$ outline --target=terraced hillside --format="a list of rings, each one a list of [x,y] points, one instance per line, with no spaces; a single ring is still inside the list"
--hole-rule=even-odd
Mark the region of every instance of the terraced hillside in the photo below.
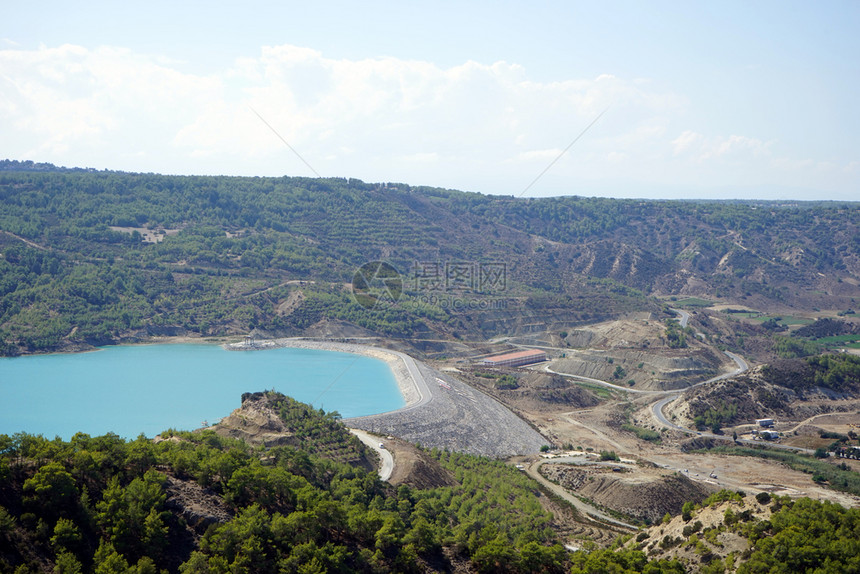
[[[268,335],[294,335],[326,325],[400,339],[483,339],[499,335],[561,331],[639,311],[660,313],[662,305],[652,295],[709,296],[759,307],[849,310],[860,296],[860,207],[856,204],[803,204],[641,201],[580,198],[519,199],[397,184],[371,184],[352,179],[181,177],[113,172],[57,171],[27,172],[14,162],[3,162],[0,171],[0,352],[7,354],[76,348],[169,335],[209,336],[255,332]],[[354,300],[349,286],[360,265],[382,259],[395,268],[400,281],[395,305],[371,308]]]

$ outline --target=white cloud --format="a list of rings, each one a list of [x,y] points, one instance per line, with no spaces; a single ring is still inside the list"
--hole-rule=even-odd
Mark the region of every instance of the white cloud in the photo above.
[[[762,140],[739,135],[733,135],[726,138],[719,138],[711,144],[711,148],[703,155],[702,159],[706,159],[712,155],[720,156],[745,155],[761,156],[770,154],[769,149],[773,142],[763,142]]]
[[[181,116],[187,116],[218,94],[218,80],[201,78],[155,63],[152,58],[133,54],[126,50],[104,47],[92,51],[72,44],[32,51],[0,50],[0,67],[8,81],[2,87],[3,105],[0,125],[18,135],[27,148],[4,151],[11,156],[35,155],[33,159],[62,157],[71,150],[150,148],[164,144],[167,133],[181,126]]]
[[[671,142],[673,146],[675,155],[678,155],[688,151],[692,148],[701,146],[701,142],[705,139],[703,135],[689,130],[687,130]]]
[[[792,159],[777,151],[778,142],[741,134],[719,136],[681,128],[693,105],[685,96],[655,87],[651,80],[610,75],[535,82],[521,65],[501,61],[490,64],[468,61],[447,68],[425,61],[391,58],[333,59],[314,49],[288,45],[263,47],[256,57],[237,59],[204,76],[186,71],[187,64],[115,47],[86,48],[64,45],[31,50],[0,48],[0,156],[63,164],[172,173],[281,174],[311,175],[306,166],[285,147],[278,134],[323,175],[355,176],[372,181],[401,181],[504,193],[517,192],[553,160],[560,159],[530,193],[560,193],[581,181],[629,181],[651,184],[697,182],[704,173],[712,180],[731,183],[748,173],[725,168],[737,165],[761,178],[795,180],[799,173],[839,172],[846,178],[857,175],[858,162],[837,164],[823,160]],[[606,108],[606,114],[561,158],[562,150]]]
[[[440,158],[439,154],[435,152],[420,152],[400,157],[402,160],[407,162],[426,163],[436,163]]]
[[[771,149],[776,142],[772,141],[765,142],[759,139],[740,135],[733,135],[726,137],[709,137],[693,131],[687,130],[671,141],[674,155],[688,155],[699,161],[704,161],[712,159],[748,159],[771,156]]]

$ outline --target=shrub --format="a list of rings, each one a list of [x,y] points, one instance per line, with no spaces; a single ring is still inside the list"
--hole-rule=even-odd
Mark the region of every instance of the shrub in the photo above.
[[[672,521],[671,520],[672,518],[670,513],[668,511],[664,516],[662,522],[663,524],[667,524]]]
[[[503,375],[496,378],[495,384],[495,388],[503,390],[510,390],[517,389],[519,386],[516,377],[509,375]]]
[[[685,522],[689,521],[692,517],[692,512],[694,509],[694,503],[687,501],[689,502],[685,502],[682,508],[682,518]]]
[[[615,451],[600,451],[600,461],[607,461],[609,460],[616,461],[620,460],[619,457]]]

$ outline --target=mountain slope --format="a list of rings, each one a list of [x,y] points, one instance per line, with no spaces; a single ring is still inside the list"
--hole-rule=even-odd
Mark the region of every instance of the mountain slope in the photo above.
[[[560,328],[613,318],[634,310],[657,311],[662,306],[649,295],[701,295],[767,308],[848,309],[860,294],[860,204],[802,204],[644,201],[583,198],[518,199],[396,184],[369,184],[352,179],[188,177],[110,172],[8,171],[0,171],[0,353],[11,354],[140,339],[160,334],[224,335],[258,331],[269,334],[298,334],[326,320],[395,338],[454,339],[527,332],[531,323],[551,319]],[[402,284],[399,304],[369,309],[351,296],[349,284],[363,263],[384,260],[394,267]]]

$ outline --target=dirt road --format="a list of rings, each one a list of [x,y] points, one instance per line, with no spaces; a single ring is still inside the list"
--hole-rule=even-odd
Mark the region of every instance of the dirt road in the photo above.
[[[539,469],[548,460],[539,459],[525,464],[525,470],[529,475],[556,495],[570,503],[587,518],[595,522],[600,522],[628,529],[637,530],[636,526],[613,518],[591,505],[581,500],[572,494],[563,487],[550,481],[540,474]],[[553,462],[567,462],[568,459],[561,458],[550,461]]]

